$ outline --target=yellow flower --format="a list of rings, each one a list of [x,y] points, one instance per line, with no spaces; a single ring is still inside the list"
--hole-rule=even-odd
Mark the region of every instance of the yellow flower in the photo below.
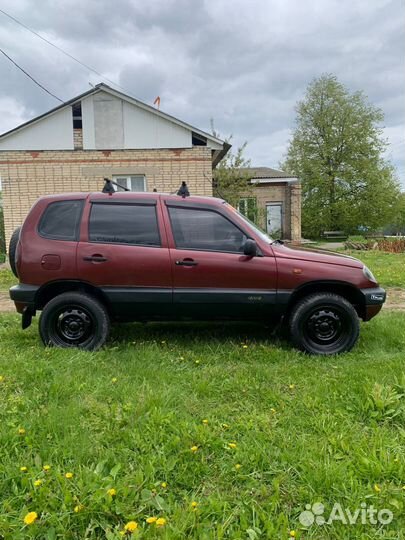
[[[28,470],[29,469],[25,466],[21,466],[23,467],[20,467],[20,471],[23,472],[27,472]]]
[[[161,527],[162,527],[166,524],[167,520],[164,518],[158,518],[156,521],[156,526]]]
[[[245,344],[241,347],[244,349],[247,349],[248,347],[249,346]]]
[[[377,484],[374,485],[374,490],[376,493],[380,493],[381,491],[381,489],[379,485]]]
[[[290,533],[290,537],[296,538],[294,537],[296,537],[296,533],[295,530],[291,530]]]
[[[138,527],[138,523],[135,521],[130,521],[124,526],[124,530],[127,532],[131,533],[135,531]]]
[[[115,377],[114,376],[111,380],[112,383],[116,383],[117,382],[117,378]]]
[[[290,390],[293,390],[295,388],[295,384],[290,384],[289,387]]]
[[[190,448],[191,452],[195,453],[196,452],[198,451],[198,446],[195,445]]]
[[[77,504],[74,508],[74,512],[77,513],[78,513],[82,511],[84,507],[83,505],[79,504],[78,506]]]
[[[237,447],[237,444],[233,442],[229,442],[231,443],[228,443],[229,448],[234,449]]]
[[[205,426],[206,425],[209,423],[208,420],[209,419],[203,419],[202,422]]]
[[[199,364],[200,362],[200,360],[195,360],[195,364]]]
[[[49,471],[51,468],[51,466],[49,465],[45,465],[44,464],[43,469],[45,472],[49,472]]]
[[[274,408],[270,408],[270,410],[273,414],[276,413],[276,409]]]
[[[242,467],[242,465],[238,463],[236,464],[235,465],[235,469],[238,470]]]
[[[191,502],[191,507],[194,509],[196,509],[198,505],[198,502],[194,501]]]
[[[167,483],[166,482],[162,482],[161,485],[161,487],[165,489],[166,487],[167,489]]]
[[[35,512],[30,512],[24,516],[24,523],[27,525],[31,525],[35,523],[35,522],[38,518],[38,514]]]
[[[112,497],[116,496],[117,492],[115,488],[111,488],[107,490],[107,494]]]
[[[37,487],[41,486],[43,482],[43,481],[39,479],[34,481],[34,486]]]
[[[228,424],[224,423],[222,423],[222,427],[225,429],[229,429],[230,426]]]
[[[146,523],[151,524],[155,523],[157,520],[157,518],[155,517],[149,517],[146,519]]]
[[[18,431],[18,432],[20,435],[24,435],[26,432],[27,431],[23,428],[19,428]]]
[[[71,479],[73,478],[73,474],[72,472],[68,472],[65,474],[65,478],[67,479]]]
[[[4,376],[0,375],[0,382],[3,382],[4,380]]]

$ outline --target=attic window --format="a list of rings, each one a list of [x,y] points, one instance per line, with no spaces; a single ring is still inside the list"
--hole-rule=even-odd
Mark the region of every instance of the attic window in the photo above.
[[[73,126],[74,129],[82,129],[82,117],[81,102],[77,103],[72,106]]]
[[[192,132],[192,145],[195,146],[207,146],[207,138],[194,132]]]

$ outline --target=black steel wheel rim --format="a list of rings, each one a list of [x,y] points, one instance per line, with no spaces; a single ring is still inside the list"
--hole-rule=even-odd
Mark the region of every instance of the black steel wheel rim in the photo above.
[[[304,331],[308,340],[317,346],[328,347],[333,346],[346,339],[350,329],[348,319],[344,312],[337,307],[327,306],[321,306],[311,311],[306,319]]]
[[[54,318],[54,322],[53,333],[58,342],[68,346],[75,346],[82,345],[88,341],[94,333],[95,323],[91,313],[86,309],[81,306],[64,306],[63,308],[58,310]]]

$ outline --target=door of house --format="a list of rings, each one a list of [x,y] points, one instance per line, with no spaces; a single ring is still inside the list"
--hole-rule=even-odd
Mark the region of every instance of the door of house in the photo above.
[[[283,204],[278,202],[273,203],[268,203],[266,206],[266,218],[267,232],[270,236],[278,238],[283,238],[283,226],[282,222],[283,210]]]

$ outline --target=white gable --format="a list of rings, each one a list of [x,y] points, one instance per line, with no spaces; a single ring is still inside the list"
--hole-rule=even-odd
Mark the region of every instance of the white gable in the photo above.
[[[23,129],[11,133],[6,137],[0,139],[0,150],[66,150],[73,149],[73,128],[72,113],[71,106],[58,110],[54,113],[38,120],[28,125]]]

